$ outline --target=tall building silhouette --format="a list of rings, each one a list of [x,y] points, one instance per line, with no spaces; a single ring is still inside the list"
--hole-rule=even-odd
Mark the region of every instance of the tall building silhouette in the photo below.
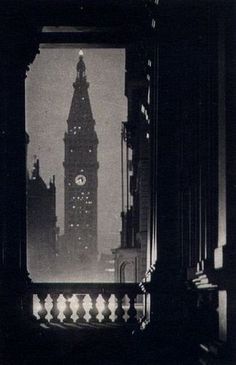
[[[40,175],[39,159],[36,159],[33,166],[32,175],[28,177],[27,186],[27,229],[28,261],[28,265],[32,280],[38,281],[51,280],[54,273],[56,254],[56,241],[58,230],[56,224],[57,220],[56,213],[56,197],[55,176],[49,183],[48,187]]]
[[[88,267],[88,264],[97,259],[97,195],[98,179],[97,174],[99,165],[97,159],[97,150],[98,140],[95,128],[95,121],[92,113],[88,91],[89,85],[86,76],[86,69],[83,57],[83,52],[80,51],[77,66],[77,73],[75,82],[73,84],[74,92],[67,122],[68,127],[64,137],[65,149],[64,172],[65,209],[64,238],[71,262],[79,263],[78,270]]]

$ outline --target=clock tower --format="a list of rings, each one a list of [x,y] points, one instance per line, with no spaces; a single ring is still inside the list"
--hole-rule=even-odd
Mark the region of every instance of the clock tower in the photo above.
[[[73,85],[74,92],[67,122],[68,127],[64,137],[65,149],[64,172],[65,206],[65,214],[64,235],[71,261],[79,262],[81,268],[94,261],[97,257],[97,195],[98,179],[97,174],[99,165],[97,159],[97,152],[98,140],[95,128],[95,122],[93,118],[88,91],[89,85],[86,76],[86,69],[83,57],[83,52],[80,51],[77,66],[77,70],[76,79]]]

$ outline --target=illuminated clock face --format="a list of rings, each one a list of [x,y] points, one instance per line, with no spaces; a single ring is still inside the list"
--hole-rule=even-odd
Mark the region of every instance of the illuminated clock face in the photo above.
[[[78,186],[82,186],[85,185],[86,181],[86,177],[83,175],[77,175],[75,178],[75,182]]]

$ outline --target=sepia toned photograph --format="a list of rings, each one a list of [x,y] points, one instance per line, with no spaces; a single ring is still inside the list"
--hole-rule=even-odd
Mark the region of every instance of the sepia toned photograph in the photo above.
[[[0,175],[0,365],[234,365],[236,361],[236,154],[235,94],[236,72],[236,2],[231,0],[95,0],[0,0]]]

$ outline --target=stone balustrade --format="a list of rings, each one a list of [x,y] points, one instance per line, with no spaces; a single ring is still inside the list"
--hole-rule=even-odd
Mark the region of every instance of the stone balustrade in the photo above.
[[[98,322],[106,323],[110,322],[123,323],[136,323],[142,316],[143,307],[142,298],[143,294],[138,284],[128,283],[124,284],[110,283],[32,283],[31,288],[31,293],[33,296],[33,314],[41,323],[83,323],[87,322],[94,323]]]

